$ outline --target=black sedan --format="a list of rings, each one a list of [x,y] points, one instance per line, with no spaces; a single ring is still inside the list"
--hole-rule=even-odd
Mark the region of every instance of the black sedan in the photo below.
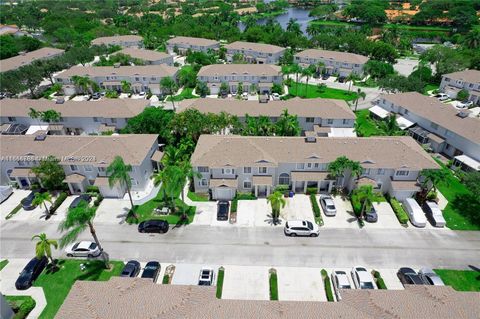
[[[79,205],[82,200],[87,202],[88,204],[91,200],[91,196],[87,194],[81,194],[72,201],[69,207],[71,209],[75,208]]]
[[[141,222],[138,226],[138,231],[141,233],[165,233],[168,231],[169,227],[169,223],[163,220],[149,220]]]
[[[35,209],[36,205],[33,204],[33,202],[35,198],[35,194],[41,192],[39,193],[43,193],[47,191],[44,189],[36,189],[31,192],[30,192],[28,196],[23,199],[22,199],[21,203],[24,210],[31,210]]]
[[[153,282],[156,282],[158,278],[160,271],[161,267],[159,262],[155,261],[151,261],[147,263],[142,274],[141,278],[148,278],[153,280]]]
[[[419,274],[414,270],[410,268],[406,267],[401,267],[397,273],[398,278],[399,278],[403,285],[407,284],[416,285],[422,285],[426,284],[425,282]]]
[[[141,266],[139,262],[135,260],[131,260],[127,262],[127,263],[124,267],[120,276],[121,277],[137,277],[140,271]]]
[[[229,202],[227,201],[219,201],[217,205],[217,220],[220,221],[224,221],[228,220],[229,206]]]
[[[21,290],[25,290],[31,287],[33,283],[38,277],[48,264],[48,260],[45,256],[40,259],[34,258],[27,264],[20,274],[15,284],[16,289]]]

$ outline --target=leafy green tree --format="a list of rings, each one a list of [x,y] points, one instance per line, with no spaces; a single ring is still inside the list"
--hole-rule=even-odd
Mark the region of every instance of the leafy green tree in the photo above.
[[[385,78],[387,75],[394,74],[394,69],[392,65],[392,64],[375,60],[369,60],[364,66],[364,71],[368,74],[369,74],[371,78],[375,80],[376,79]]]
[[[370,210],[373,204],[374,195],[373,191],[373,187],[370,185],[363,185],[358,188],[355,192],[362,206],[360,214],[360,218],[363,219],[366,212]]]
[[[272,215],[273,223],[275,226],[278,222],[278,220],[280,215],[281,209],[285,207],[286,205],[286,201],[284,198],[282,193],[278,191],[275,191],[267,197],[267,202],[270,203],[272,210]]]
[[[19,68],[17,72],[19,73],[21,80],[23,84],[30,92],[31,97],[35,98],[36,94],[35,93],[37,88],[43,79],[42,75],[41,74],[35,65],[29,64],[31,65],[26,65]]]
[[[59,122],[61,118],[61,113],[56,111],[52,109],[51,109],[41,112],[40,113],[40,119],[44,122],[50,123],[53,122]]]
[[[199,96],[204,97],[210,94],[210,91],[206,83],[202,81],[197,81],[196,90],[196,94],[201,95]]]
[[[361,97],[364,101],[366,97],[366,93],[364,92],[359,88],[357,90],[357,95],[355,99],[355,111],[354,109],[355,113],[357,110],[358,102]]]
[[[480,194],[480,172],[476,171],[478,172],[468,172],[463,176],[462,181],[472,194]]]
[[[65,173],[62,167],[59,163],[59,160],[53,156],[48,156],[47,159],[41,159],[38,166],[32,168],[32,172],[36,175],[40,182],[43,187],[51,191],[60,189],[62,185],[65,178]]]
[[[419,58],[423,61],[429,62],[435,65],[435,69],[436,71],[435,75],[438,81],[439,79],[440,81],[441,75],[458,71],[462,70],[469,66],[469,59],[464,56],[461,52],[455,49],[449,48],[442,45],[435,45],[430,49],[423,53]]]
[[[139,114],[129,119],[128,119],[126,127],[122,131],[122,133],[145,134],[159,134],[159,142],[164,143],[170,140],[171,136],[171,132],[169,126],[175,114],[171,111],[168,111],[161,108],[147,107]]]
[[[480,29],[473,29],[466,34],[464,38],[464,43],[468,48],[472,49],[476,49],[480,48]]]
[[[228,83],[222,82],[220,86],[219,93],[220,94],[228,94],[229,92],[229,88],[227,84]]]
[[[121,86],[122,92],[127,93],[131,93],[131,83],[127,81],[123,80],[121,82]]]
[[[250,117],[247,113],[245,116],[245,123],[244,127],[242,131],[242,135],[247,136],[270,136],[274,135],[275,131],[275,126],[271,122],[269,117],[265,116],[255,117]]]
[[[87,92],[92,93],[94,93],[92,91],[93,81],[89,78],[87,77],[74,75],[71,79],[73,83],[77,89],[78,90],[83,93]]]
[[[95,242],[99,249],[106,268],[110,268],[108,256],[104,251],[97,236],[93,223],[96,213],[96,208],[89,206],[86,201],[82,200],[76,208],[69,209],[65,219],[58,226],[60,232],[67,232],[60,238],[60,247],[64,248],[69,244],[77,240],[78,236],[88,228]]]
[[[275,132],[276,130],[276,135],[283,136],[299,136],[301,132],[301,130],[297,117],[297,115],[292,115],[288,113],[288,109],[285,109],[282,113],[279,119],[275,125],[276,127]]]
[[[34,109],[35,108],[30,108],[29,111],[28,116],[33,119],[39,120],[41,116],[41,112]]]
[[[5,59],[18,55],[18,54],[20,50],[18,47],[17,43],[12,35],[4,35],[0,36],[0,59]]]
[[[391,114],[384,120],[378,122],[378,127],[382,134],[386,136],[394,136],[403,135],[405,134],[400,128],[396,120],[396,116],[393,114]]]
[[[35,254],[37,259],[42,259],[44,256],[48,258],[53,265],[54,261],[52,255],[52,246],[56,249],[58,249],[58,242],[55,240],[48,239],[45,233],[41,233],[41,234],[33,236],[31,240],[38,239],[36,243]]]
[[[371,25],[380,24],[384,23],[387,19],[386,15],[385,10],[388,6],[388,2],[382,1],[377,1],[372,0],[368,1],[354,1],[343,10],[343,14],[351,18],[357,19]]]
[[[457,93],[457,100],[462,101],[463,101],[467,100],[469,96],[469,92],[467,90],[463,89],[461,90]]]
[[[108,178],[109,186],[114,187],[118,183],[122,188],[125,187],[128,194],[131,205],[131,209],[135,218],[136,218],[134,210],[134,205],[131,193],[131,183],[130,172],[132,171],[132,167],[130,164],[126,164],[121,156],[115,156],[114,160],[110,164],[107,168],[106,171]]]
[[[48,192],[37,192],[32,202],[33,205],[38,206],[44,205],[46,217],[47,216],[49,215],[49,210],[47,206],[47,202],[50,203],[52,203],[52,197],[50,193]]]
[[[176,92],[177,88],[177,86],[173,78],[169,77],[165,77],[161,79],[160,83],[160,87],[162,90],[162,92],[170,96],[170,100],[172,101],[173,110],[175,111],[176,110],[174,102],[173,96]]]
[[[164,198],[168,206],[170,206],[172,213],[175,213],[176,207],[175,198],[177,198],[179,193],[181,192],[186,179],[186,175],[180,166],[174,165],[169,165],[159,172],[152,176],[154,185],[157,186],[162,185],[161,188],[164,193]]]
[[[396,59],[398,58],[398,53],[395,47],[393,45],[383,42],[379,41],[372,44],[371,43],[370,54],[371,58],[377,60],[392,63],[396,63]]]
[[[183,67],[179,72],[178,78],[179,84],[181,86],[182,86],[190,88],[195,88],[197,84],[197,73],[193,68],[189,67]]]

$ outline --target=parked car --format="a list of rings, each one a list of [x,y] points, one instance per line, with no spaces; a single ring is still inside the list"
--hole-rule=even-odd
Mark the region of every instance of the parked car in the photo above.
[[[15,283],[16,290],[25,290],[31,287],[34,282],[46,267],[48,263],[48,258],[44,256],[40,259],[34,258],[29,261],[20,274]]]
[[[443,286],[445,285],[443,281],[432,269],[426,267],[419,269],[419,274],[423,279],[426,284],[431,285],[439,286]]]
[[[466,109],[472,106],[473,106],[473,101],[465,101],[461,102],[457,102],[454,106],[456,107],[454,108],[461,109]]]
[[[328,195],[322,195],[319,201],[325,215],[328,216],[335,216],[336,214],[336,209],[335,204],[332,197]]]
[[[13,190],[12,186],[0,186],[0,203],[4,202],[4,201],[10,197],[13,192]]]
[[[153,282],[156,282],[158,278],[160,271],[161,267],[159,262],[155,261],[149,261],[146,265],[143,271],[141,278],[149,278],[153,280]]]
[[[321,79],[323,80],[327,80],[329,78],[329,74],[322,74]]]
[[[411,268],[407,267],[401,267],[397,273],[397,276],[403,285],[407,284],[416,285],[423,285],[426,283],[425,282],[422,277],[416,271]]]
[[[141,222],[138,226],[138,231],[141,233],[166,233],[169,229],[169,225],[167,221],[161,220],[148,220]]]
[[[123,269],[121,275],[120,273],[120,277],[137,277],[140,271],[141,266],[139,262],[135,260],[131,260],[127,262]]]
[[[372,204],[370,211],[366,212],[365,215],[365,221],[369,222],[370,223],[374,223],[378,221],[378,215],[375,209]]]
[[[229,202],[227,201],[218,201],[217,206],[217,220],[220,221],[224,221],[228,220],[229,212]]]
[[[427,218],[433,226],[438,227],[443,227],[447,224],[440,209],[437,203],[432,201],[428,201],[424,203],[423,208],[425,212],[425,214]]]
[[[206,286],[210,286],[214,284],[214,270],[211,268],[202,268],[200,272],[198,285]]]
[[[449,99],[450,98],[448,94],[444,93],[439,93],[434,96],[434,97],[441,101],[444,101]]]
[[[89,241],[82,241],[69,245],[65,250],[65,254],[66,252],[67,257],[86,257],[90,258],[97,257],[101,254],[101,252],[96,243]]]
[[[29,211],[27,210],[32,210],[37,206],[33,204],[33,202],[35,198],[35,194],[39,192],[42,193],[46,191],[47,190],[42,189],[38,189],[36,190],[32,190],[21,202],[23,209]]]
[[[352,268],[351,274],[354,284],[357,289],[375,289],[374,279],[373,278],[371,274],[364,267],[360,266],[357,266]]]
[[[280,95],[277,93],[273,93],[271,94],[272,100],[280,100]]]
[[[247,92],[243,92],[241,96],[243,100],[248,100],[248,93]]]
[[[343,83],[345,83],[346,79],[346,77],[345,76],[342,76],[338,77],[338,82]]]
[[[138,95],[140,97],[146,97],[146,92],[142,91],[143,92],[139,92]]]
[[[98,92],[94,92],[92,95],[92,99],[95,100],[97,100],[101,98],[101,94]]]
[[[340,291],[343,289],[352,289],[347,273],[344,271],[334,270],[332,273],[331,277],[335,293],[338,301],[342,300],[341,299],[341,296]]]
[[[284,232],[287,236],[304,236],[317,237],[319,234],[319,229],[318,225],[309,221],[305,220],[290,220],[292,221],[287,221],[285,225]]]
[[[417,227],[421,227],[422,228],[426,226],[426,222],[427,222],[425,215],[422,210],[421,208],[414,198],[408,198],[404,200],[403,205],[407,213],[412,224]]]
[[[72,209],[78,207],[78,206],[82,200],[88,203],[91,201],[91,196],[88,194],[81,194],[73,200],[69,206],[69,209]]]

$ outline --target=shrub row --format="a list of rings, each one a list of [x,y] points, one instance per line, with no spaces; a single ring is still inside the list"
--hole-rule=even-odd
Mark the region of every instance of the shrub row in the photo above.
[[[65,200],[68,196],[69,195],[65,192],[61,192],[57,198],[52,205],[50,209],[50,214],[56,213],[55,212],[58,208]]]
[[[270,300],[278,300],[278,279],[276,271],[273,269],[271,269],[270,274],[269,280],[270,292]]]
[[[316,196],[315,194],[310,194],[310,200],[313,212],[314,212],[315,219],[317,223],[317,224],[322,225],[324,224],[319,205],[317,201]]]
[[[98,207],[103,200],[103,196],[99,194],[95,200],[94,202],[94,206],[97,206]]]
[[[390,203],[397,218],[401,224],[407,224],[409,219],[408,215],[407,214],[401,205],[398,201],[398,200],[394,198],[390,198]]]
[[[352,191],[351,198],[350,196],[352,206],[355,214],[358,217],[360,217],[362,208],[362,205],[358,196],[355,191],[353,193]]]
[[[334,300],[331,283],[330,279],[326,270],[322,268],[321,272],[322,278],[324,282],[324,285],[327,299],[329,302],[333,302]]]
[[[378,271],[374,270],[373,269],[373,273],[375,280],[376,278],[376,282],[378,289],[387,289],[386,285],[383,279]]]
[[[239,200],[256,200],[257,198],[254,194],[250,193],[242,193],[238,192],[235,198]]]
[[[216,297],[221,300],[223,288],[224,274],[225,271],[223,267],[220,267],[218,271],[217,284]]]
[[[15,215],[22,207],[22,203],[19,204],[4,218],[8,220],[9,219]]]
[[[32,297],[28,296],[6,296],[6,300],[10,305],[15,313],[15,316],[12,318],[27,318],[30,312],[35,308],[36,304],[35,300]]]
[[[238,201],[239,200],[235,197],[232,201],[230,209],[230,212],[233,213],[237,212]]]
[[[307,190],[307,195],[317,194],[317,189],[318,191],[317,187],[308,187]]]
[[[87,186],[86,191],[88,193],[100,193],[99,187],[98,186],[90,185],[91,186]]]

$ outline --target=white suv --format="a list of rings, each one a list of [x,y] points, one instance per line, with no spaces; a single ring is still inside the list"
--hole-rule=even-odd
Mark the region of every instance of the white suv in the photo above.
[[[284,231],[287,236],[304,236],[317,237],[319,234],[319,228],[316,224],[306,220],[294,220],[286,222],[285,226]]]

